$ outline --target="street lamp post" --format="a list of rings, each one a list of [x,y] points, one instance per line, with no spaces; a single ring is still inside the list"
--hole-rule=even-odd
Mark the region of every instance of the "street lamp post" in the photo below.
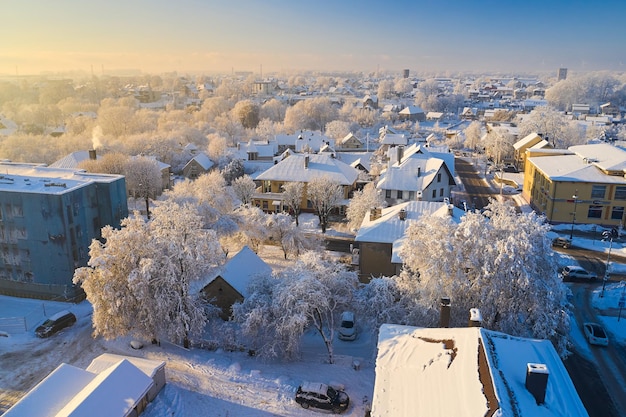
[[[576,190],[574,195],[572,196],[574,201],[574,210],[572,213],[572,221],[570,235],[570,240],[574,239],[573,238],[573,234],[576,217],[576,212],[578,195],[577,190]]]
[[[604,277],[603,278],[603,282],[602,291],[600,297],[604,297],[605,286],[606,282],[609,278],[610,261],[610,257],[611,253],[613,239],[618,236],[618,232],[616,228],[613,228],[609,231],[604,231],[603,234],[604,240],[609,239],[610,244],[607,259]]]

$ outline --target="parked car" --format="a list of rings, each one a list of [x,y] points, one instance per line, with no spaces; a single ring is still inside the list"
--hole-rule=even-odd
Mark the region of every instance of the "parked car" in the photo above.
[[[66,310],[64,310],[52,316],[39,326],[36,328],[35,332],[38,337],[45,338],[50,336],[56,333],[62,329],[68,327],[72,325],[76,322],[76,318],[74,314]]]
[[[603,327],[599,324],[595,323],[584,323],[583,328],[585,336],[590,344],[595,345],[604,346],[608,346],[608,337],[606,332]]]
[[[339,329],[338,336],[340,340],[351,341],[355,340],[357,336],[357,331],[355,321],[355,316],[353,312],[349,311],[346,311],[341,314],[341,320]]]
[[[571,248],[572,242],[570,239],[563,237],[558,237],[552,240],[552,246],[561,247],[565,249]]]
[[[302,407],[306,409],[310,407],[325,410],[329,410],[336,414],[345,411],[349,405],[349,397],[344,391],[334,388],[326,384],[317,382],[306,382],[298,387],[295,399]]]
[[[503,167],[503,171],[509,173],[517,173],[518,171],[518,170],[515,166],[511,164],[508,164]]]
[[[575,280],[588,281],[595,281],[598,275],[593,272],[588,271],[583,268],[579,266],[565,266],[561,273],[563,281],[571,281]]]

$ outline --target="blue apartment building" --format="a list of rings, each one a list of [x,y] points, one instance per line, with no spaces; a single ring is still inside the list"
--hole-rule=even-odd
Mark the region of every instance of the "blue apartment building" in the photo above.
[[[75,169],[52,168],[37,164],[0,162],[0,294],[36,298],[67,300],[80,300],[84,295],[83,291],[72,283],[75,268],[86,266],[89,259],[89,247],[93,239],[101,239],[101,228],[107,225],[119,228],[122,219],[128,216],[125,178],[120,175],[94,174]]]

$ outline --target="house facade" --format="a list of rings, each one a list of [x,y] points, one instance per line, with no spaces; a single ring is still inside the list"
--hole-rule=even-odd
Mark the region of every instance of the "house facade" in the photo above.
[[[315,178],[326,177],[340,184],[343,189],[345,203],[339,208],[339,212],[344,212],[352,192],[356,189],[359,170],[337,159],[334,154],[325,153],[321,154],[291,154],[254,178],[255,182],[260,185],[253,197],[253,204],[267,212],[279,212],[287,210],[283,197],[283,185],[290,182],[301,182],[305,184],[303,198],[300,207],[303,212],[313,212],[313,208],[307,197],[306,185]]]
[[[545,215],[550,224],[571,223],[593,224],[609,227],[623,227],[626,219],[626,152],[622,149],[606,143],[574,146],[566,150],[527,150],[527,163],[524,175],[523,195],[535,210]]]
[[[409,226],[423,218],[432,215],[442,217],[447,217],[456,222],[460,222],[461,217],[465,214],[461,209],[457,208],[446,202],[411,201],[385,208],[374,208],[364,219],[355,238],[355,243],[358,247],[358,257],[353,258],[353,263],[358,264],[359,278],[362,282],[368,282],[372,277],[391,276],[399,274],[403,263],[399,253],[402,246],[404,236]]]
[[[388,167],[380,175],[376,188],[381,191],[386,201],[391,205],[397,204],[406,201],[435,201],[442,202],[450,199],[452,190],[456,185],[454,178],[454,173],[444,159],[437,158],[421,145],[415,144],[407,148],[397,146],[389,149],[389,160]]]
[[[91,174],[83,171],[51,168],[32,164],[0,163],[3,174],[0,179],[0,293],[35,298],[60,298],[69,300],[82,296],[82,291],[72,283],[75,268],[87,266],[89,246],[93,239],[101,238],[101,228],[107,225],[119,227],[122,219],[128,216],[125,181],[123,175]]]

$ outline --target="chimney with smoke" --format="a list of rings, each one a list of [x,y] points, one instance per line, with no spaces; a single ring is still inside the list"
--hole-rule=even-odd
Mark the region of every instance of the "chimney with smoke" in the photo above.
[[[89,152],[89,159],[92,160],[96,160],[97,158],[97,154],[95,149],[91,149],[87,152]]]

